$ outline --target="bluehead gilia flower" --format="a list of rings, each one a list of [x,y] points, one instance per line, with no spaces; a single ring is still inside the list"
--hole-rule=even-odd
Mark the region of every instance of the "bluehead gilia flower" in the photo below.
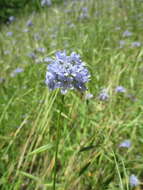
[[[109,99],[109,95],[107,91],[107,89],[103,89],[100,93],[99,95],[99,99],[102,101],[105,101]]]
[[[13,22],[17,19],[13,16],[10,16],[8,19],[11,24]]]
[[[81,19],[85,19],[89,17],[88,12],[88,8],[87,7],[83,7],[82,10],[82,11],[79,17]]]
[[[1,77],[0,78],[0,84],[4,82],[5,80],[5,78]]]
[[[129,180],[131,187],[135,187],[139,185],[139,181],[137,177],[133,174],[129,177],[131,178]]]
[[[124,40],[120,40],[119,43],[119,48],[123,48],[125,46],[126,42]]]
[[[24,71],[24,69],[19,67],[17,68],[11,73],[11,77],[14,77],[18,74]]]
[[[33,24],[32,20],[28,20],[26,24],[27,27],[29,27],[33,26]]]
[[[80,56],[74,52],[72,52],[70,56],[67,56],[65,51],[61,52],[57,52],[55,55],[55,59],[47,58],[46,57],[46,61],[47,61],[50,63],[47,68],[46,79],[45,83],[46,83],[50,90],[53,90],[59,88],[61,89],[61,93],[65,94],[69,89],[75,89],[81,91],[85,91],[86,89],[86,84],[89,80],[90,79],[90,75],[88,70],[85,65],[85,63],[81,61]]]
[[[33,52],[31,52],[27,54],[27,56],[33,59],[36,59],[36,54]]]
[[[37,52],[44,53],[46,51],[45,48],[40,47],[36,49]]]
[[[13,34],[13,32],[9,31],[11,32],[7,32],[6,35],[8,36],[12,36]]]
[[[93,98],[93,94],[89,93],[86,93],[85,96],[85,100],[88,100]]]
[[[140,47],[141,46],[141,42],[135,41],[136,42],[132,42],[131,46],[134,47]]]
[[[42,7],[47,6],[51,6],[52,3],[51,0],[42,0],[41,3],[41,5]]]
[[[129,140],[125,140],[119,144],[119,147],[126,148],[130,148],[131,146],[131,141]]]
[[[132,32],[131,32],[127,30],[123,32],[122,36],[124,37],[128,37],[132,36]]]
[[[115,90],[115,92],[120,93],[125,93],[126,91],[126,89],[122,86],[117,86]]]
[[[41,40],[41,37],[39,33],[35,33],[34,36],[34,40],[38,40],[37,41]]]
[[[4,53],[4,55],[8,55],[12,52],[9,50],[5,50]]]

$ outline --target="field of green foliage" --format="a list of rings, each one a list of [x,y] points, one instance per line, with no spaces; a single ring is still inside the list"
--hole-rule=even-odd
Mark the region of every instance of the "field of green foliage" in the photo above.
[[[0,33],[0,189],[5,190],[143,190],[143,0],[66,0],[61,3],[41,7],[38,12],[27,13],[24,10],[8,23],[1,26]],[[86,85],[88,89],[82,93],[75,90],[70,90],[63,96],[58,89],[51,91],[45,83],[48,62],[49,58],[54,58],[56,52],[65,50],[69,56],[72,52],[76,52],[86,64],[91,76],[89,81]]]

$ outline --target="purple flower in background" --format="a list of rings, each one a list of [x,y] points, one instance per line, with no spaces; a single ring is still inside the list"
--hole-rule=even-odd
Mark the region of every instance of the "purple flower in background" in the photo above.
[[[12,72],[10,76],[13,77],[14,77],[18,74],[24,71],[24,69],[19,67],[17,68]]]
[[[131,141],[129,140],[125,140],[119,144],[119,147],[126,148],[130,148],[131,146]]]
[[[13,22],[17,19],[13,16],[10,16],[8,19],[11,24]]]
[[[38,48],[35,50],[41,53],[44,53],[45,52],[45,48]]]
[[[132,47],[140,47],[141,45],[141,43],[137,41],[133,42],[131,44]]]
[[[86,94],[85,95],[85,100],[88,100],[93,98],[93,94],[89,93],[88,93]]]
[[[12,36],[13,34],[13,32],[7,32],[6,36],[7,35],[8,36]]]
[[[115,92],[120,93],[125,93],[126,91],[126,89],[122,86],[118,86],[115,88]]]
[[[31,59],[36,59],[36,54],[33,52],[29,53],[28,52],[28,57],[33,58]]]
[[[109,95],[107,91],[107,89],[103,89],[99,95],[99,99],[103,101],[105,101],[109,99]]]
[[[139,181],[137,177],[133,174],[129,177],[131,178],[129,180],[131,187],[135,187],[139,185]]]
[[[88,70],[85,66],[85,63],[80,59],[80,55],[79,55],[74,52],[71,53],[68,57],[65,51],[62,52],[57,52],[55,55],[55,59],[50,59],[49,57],[49,61],[50,63],[47,68],[48,70],[46,74],[46,79],[45,83],[46,83],[50,90],[55,90],[53,89],[59,88],[61,89],[61,93],[65,94],[69,89],[75,89],[81,91],[85,91],[86,89],[86,88],[85,84],[89,81],[90,77],[89,71]]]
[[[48,57],[46,57],[45,59],[44,57],[44,62],[50,63],[49,62],[53,61],[53,59]]]
[[[126,43],[124,40],[120,40],[119,43],[119,48],[123,48]]]
[[[31,20],[28,20],[26,24],[27,27],[29,27],[33,26],[33,24]]]
[[[47,6],[51,6],[52,4],[51,0],[42,0],[41,3],[41,5],[42,7]]]
[[[128,37],[132,36],[132,32],[131,32],[127,30],[124,32],[123,32],[122,36],[124,37]]]
[[[89,17],[88,10],[88,8],[87,7],[83,7],[82,10],[82,11],[79,17],[80,19],[84,19]]]
[[[5,80],[5,78],[1,77],[0,78],[0,84],[4,82]]]
[[[35,33],[37,34],[34,34],[34,39],[38,41],[41,40],[41,37],[39,33]]]
[[[12,52],[9,50],[5,50],[4,53],[4,55],[8,55]]]

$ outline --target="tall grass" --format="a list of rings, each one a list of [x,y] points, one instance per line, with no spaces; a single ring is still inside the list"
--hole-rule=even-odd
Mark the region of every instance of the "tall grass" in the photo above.
[[[66,1],[60,5],[55,4],[50,7],[42,9],[39,13],[32,13],[29,15],[20,16],[16,21],[8,26],[3,26],[0,32],[0,74],[1,78],[0,87],[1,96],[0,101],[0,155],[0,186],[2,190],[18,190],[22,189],[31,190],[52,190],[53,182],[53,175],[55,163],[55,148],[57,121],[61,108],[60,98],[58,91],[50,92],[44,83],[47,63],[44,62],[44,58],[53,56],[56,51],[65,49],[69,53],[74,51],[80,54],[82,58],[86,63],[91,73],[91,80],[88,84],[88,91],[95,96],[87,102],[84,95],[73,91],[68,92],[65,96],[64,109],[61,114],[61,118],[62,122],[56,172],[57,177],[56,184],[56,189],[61,190],[120,190],[127,190],[132,189],[129,183],[129,178],[131,174],[135,174],[142,182],[143,151],[142,147],[143,143],[143,106],[142,102],[143,96],[143,66],[142,62],[143,54],[142,17],[143,5],[141,1],[94,0],[82,1],[77,1]],[[102,101],[99,97],[100,92],[106,88],[108,91],[109,96],[108,100]],[[130,148],[122,148],[118,145],[126,139],[131,140],[132,144]],[[122,86],[126,89],[126,93],[116,93],[114,89],[118,86]],[[22,68],[23,72],[14,74],[13,71],[17,68]],[[26,24],[29,19],[33,21],[33,26],[27,27]],[[124,37],[123,34],[127,30],[133,35]],[[44,53],[38,52],[37,48],[46,48]],[[136,47],[132,42],[141,42],[140,46]],[[83,15],[85,6],[88,10],[88,14]],[[13,36],[8,36],[7,32],[13,32]],[[136,188],[142,189],[141,185]],[[28,28],[30,32],[24,31]],[[35,53],[32,57],[30,53]]]

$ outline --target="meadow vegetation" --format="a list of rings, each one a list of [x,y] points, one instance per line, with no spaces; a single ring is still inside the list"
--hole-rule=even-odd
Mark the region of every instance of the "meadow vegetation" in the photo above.
[[[57,175],[56,184],[56,190],[129,190],[134,189],[139,190],[143,189],[143,101],[143,4],[143,0],[128,0],[124,1],[120,0],[66,0],[61,3],[54,3],[49,6],[41,7],[38,12],[27,13],[24,11],[11,23],[2,25],[0,32],[0,129],[0,190],[53,190],[53,180],[55,161],[55,143],[57,140],[57,126],[60,127],[61,135],[59,143],[59,147],[56,171]],[[45,58],[54,56],[57,51],[63,51],[65,49],[68,55],[72,52],[78,53],[86,64],[91,75],[90,80],[87,85],[88,89],[86,93],[81,93],[74,90],[69,90],[64,96],[64,104],[61,100],[61,95],[58,90],[50,91],[45,82],[45,77],[48,63]],[[138,179],[132,181],[130,177],[134,175]],[[59,113],[60,115],[60,120],[57,124]]]

